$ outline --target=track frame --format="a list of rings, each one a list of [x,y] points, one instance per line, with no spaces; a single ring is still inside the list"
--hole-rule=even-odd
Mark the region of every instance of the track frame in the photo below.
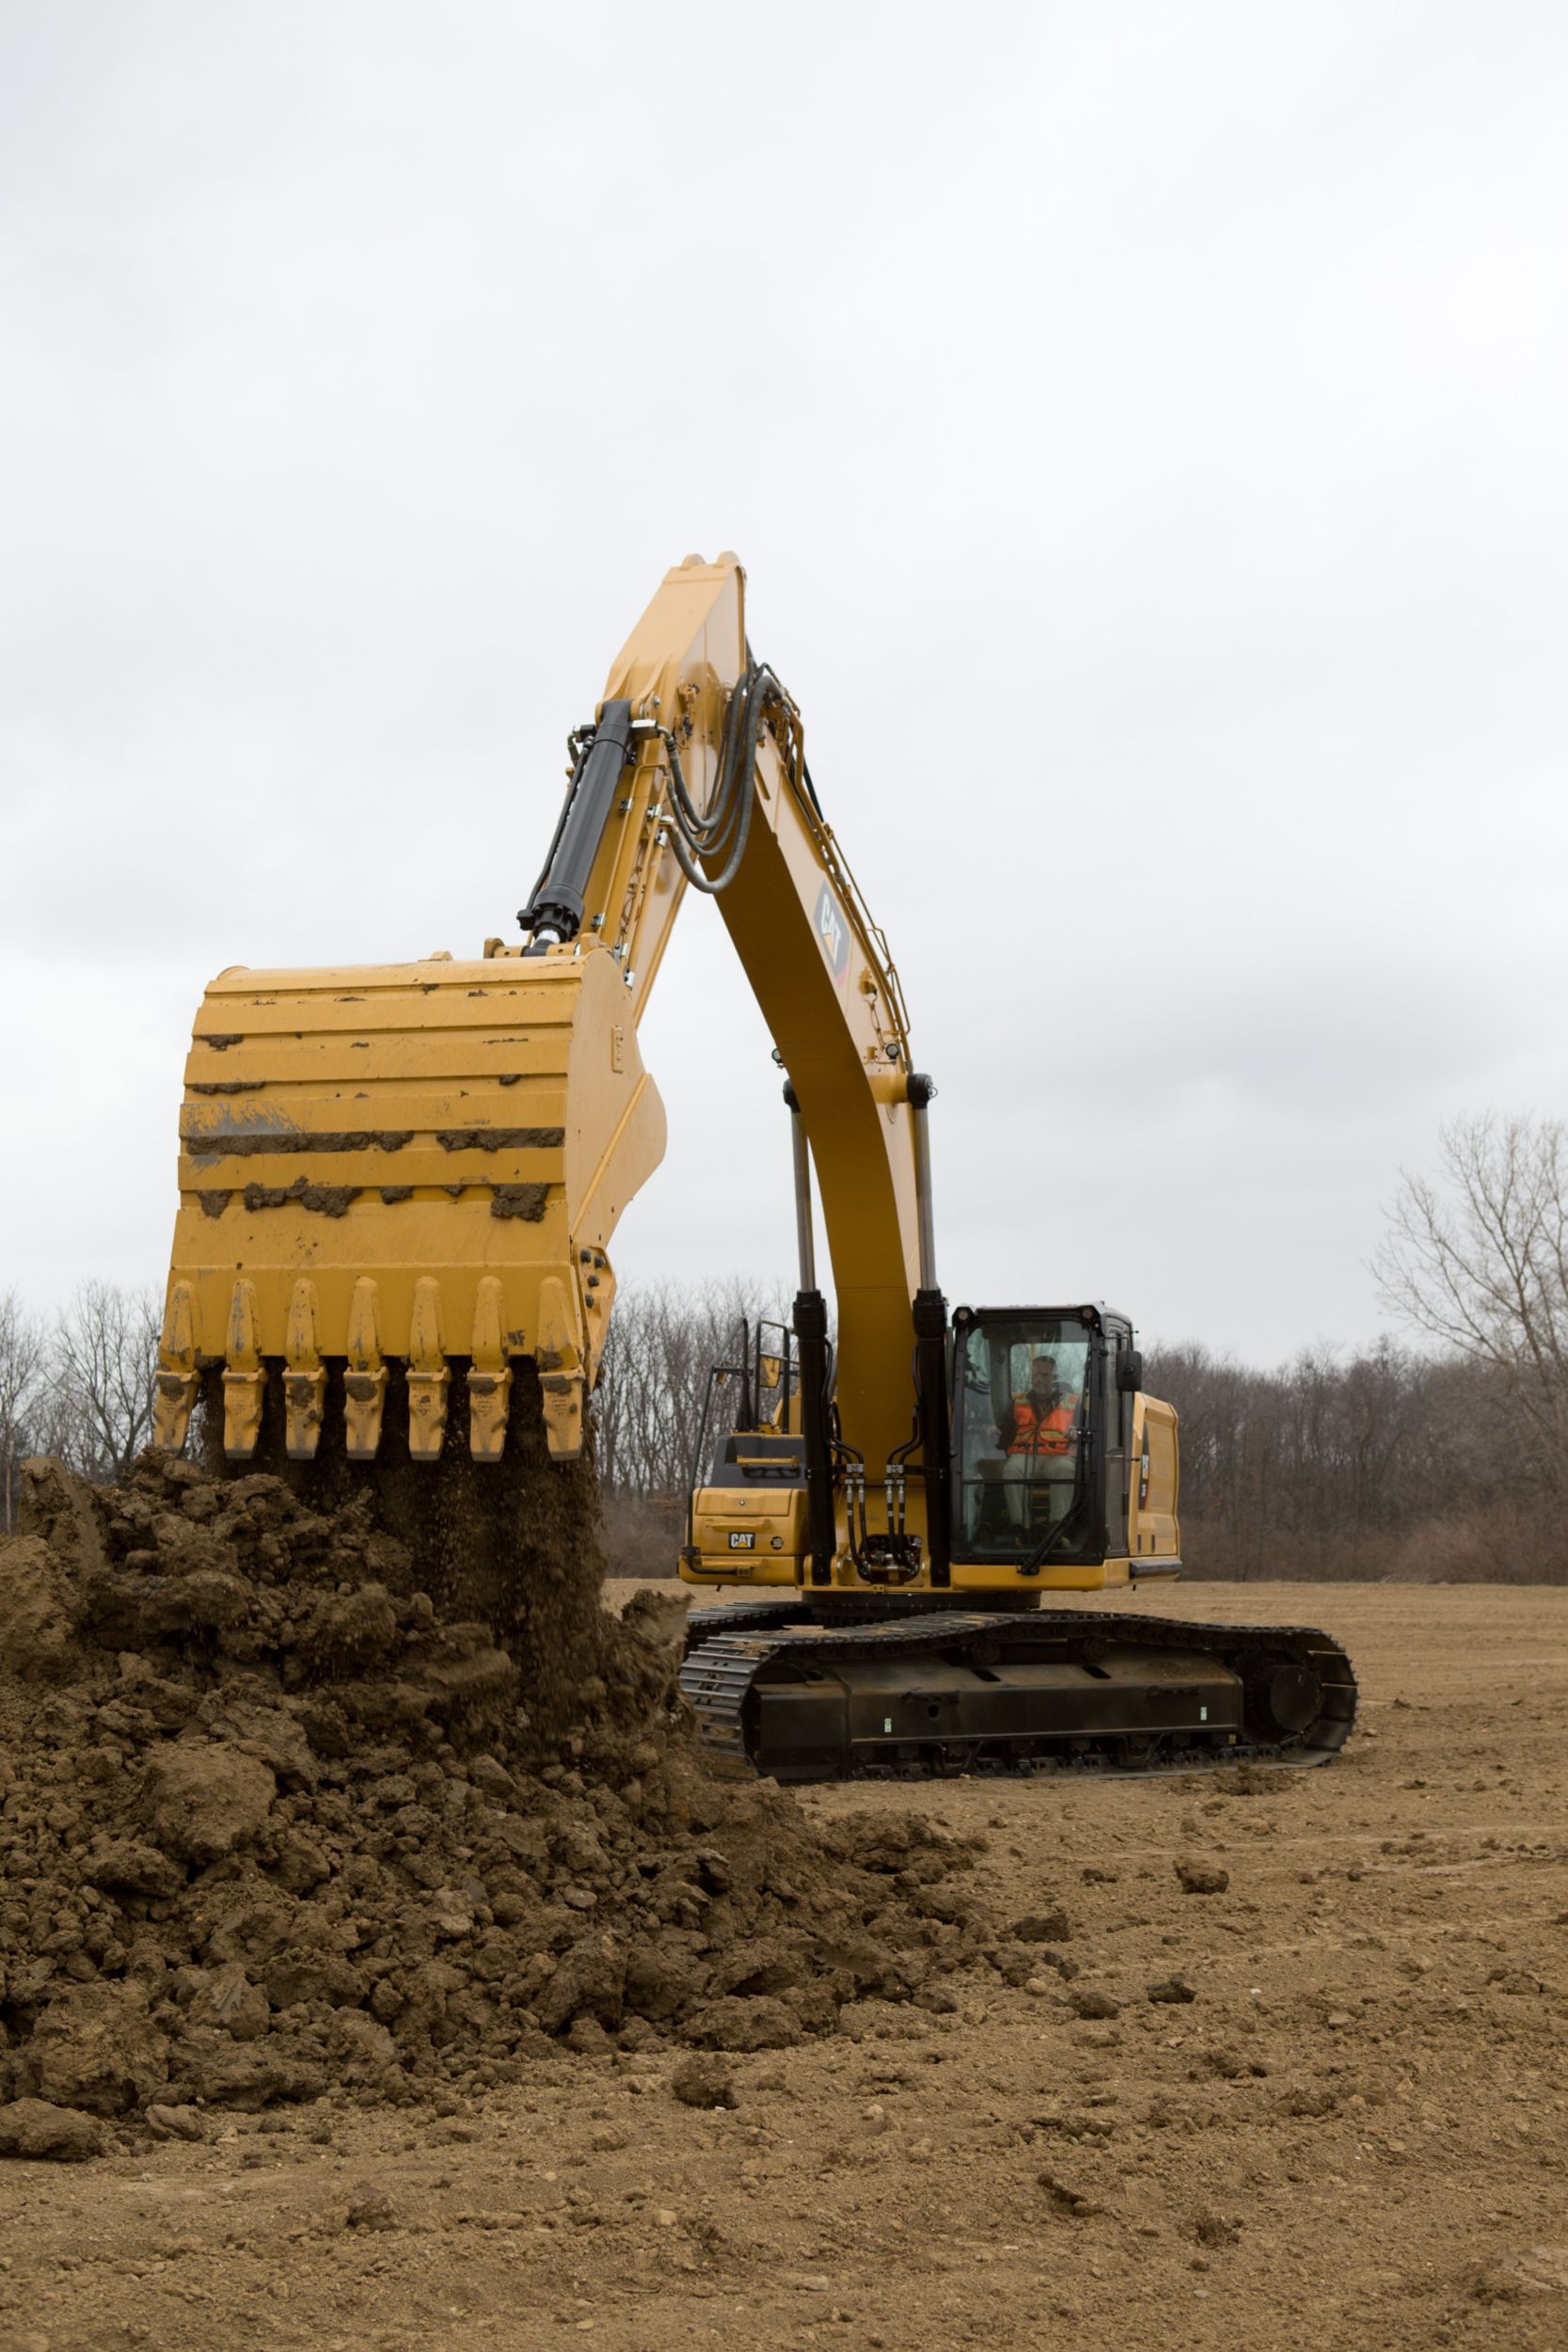
[[[795,1600],[703,1610],[692,1616],[680,1682],[710,1751],[782,1780],[926,1778],[970,1772],[1153,1776],[1257,1764],[1295,1770],[1326,1762],[1341,1749],[1354,1725],[1358,1690],[1342,1646],[1317,1628],[1228,1626],[1078,1611],[970,1612],[948,1608],[846,1627]],[[879,1711],[885,1732],[866,1729]]]

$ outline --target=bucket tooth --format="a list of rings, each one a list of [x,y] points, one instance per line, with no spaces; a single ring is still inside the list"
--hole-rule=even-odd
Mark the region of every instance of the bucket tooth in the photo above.
[[[467,1377],[469,1403],[470,1454],[475,1460],[499,1460],[505,1444],[513,1374],[502,1345],[502,1286],[498,1277],[485,1275],[479,1282],[471,1346],[471,1363]]]
[[[181,1279],[172,1285],[167,1300],[159,1348],[154,1406],[153,1444],[176,1453],[182,1448],[199,1385],[195,1348],[195,1299],[191,1283]]]
[[[581,1320],[564,1280],[549,1275],[540,1284],[540,1324],[536,1352],[541,1382],[543,1413],[549,1454],[556,1459],[576,1459],[582,1452],[584,1381]]]
[[[425,1276],[417,1280],[409,1341],[407,1379],[410,1454],[417,1459],[431,1460],[439,1457],[445,1432],[450,1375],[441,1336],[439,1283],[435,1277]]]
[[[351,1304],[347,1338],[345,1375],[345,1431],[347,1458],[352,1461],[373,1461],[379,1444],[388,1375],[379,1340],[377,1284],[372,1277],[360,1277],[356,1282]]]
[[[554,1459],[576,1460],[582,1449],[584,1380],[581,1373],[541,1374],[542,1405],[548,1452]]]
[[[308,1460],[315,1457],[321,1431],[326,1375],[317,1345],[317,1295],[314,1283],[303,1277],[293,1284],[286,1326],[283,1386],[285,1402],[286,1451],[290,1459]]]
[[[264,1380],[257,1342],[257,1307],[255,1283],[243,1277],[233,1284],[223,1379],[224,1404],[224,1452],[229,1460],[247,1460],[254,1454],[261,1430]]]

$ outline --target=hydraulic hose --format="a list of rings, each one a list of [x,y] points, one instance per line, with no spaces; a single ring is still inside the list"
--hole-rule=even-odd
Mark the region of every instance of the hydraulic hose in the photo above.
[[[753,782],[756,755],[765,712],[770,705],[792,708],[779,680],[767,665],[752,664],[737,682],[726,711],[717,787],[708,812],[698,811],[690,796],[673,733],[660,729],[670,766],[673,827],[669,837],[677,863],[689,884],[705,895],[717,896],[732,882],[746,851],[754,798]],[[711,877],[697,861],[722,858],[721,869]]]

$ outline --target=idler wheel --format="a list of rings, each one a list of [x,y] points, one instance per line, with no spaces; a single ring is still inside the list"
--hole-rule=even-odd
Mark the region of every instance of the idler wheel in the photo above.
[[[1301,1660],[1259,1659],[1246,1676],[1247,1728],[1256,1736],[1270,1740],[1300,1737],[1317,1718],[1323,1707],[1323,1685],[1314,1668]]]

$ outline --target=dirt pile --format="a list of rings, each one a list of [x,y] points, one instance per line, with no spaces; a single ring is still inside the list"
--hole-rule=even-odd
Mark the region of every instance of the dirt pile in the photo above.
[[[489,2087],[557,2050],[643,2049],[670,2038],[704,2051],[784,2047],[836,2026],[843,2002],[868,1996],[947,2004],[932,1982],[973,1951],[981,1930],[955,1871],[970,1863],[970,1846],[914,1817],[817,1829],[771,1784],[715,1779],[691,1753],[673,1689],[673,1612],[662,1599],[585,1618],[569,1670],[439,1611],[364,1497],[320,1514],[269,1474],[217,1480],[190,1463],[148,1455],[124,1489],[95,1490],[51,1463],[30,1465],[21,1534],[0,1548],[0,2102],[34,2101],[121,2121],[198,2102],[251,2109],[346,2086],[366,2100],[404,2100],[441,2084]]]

